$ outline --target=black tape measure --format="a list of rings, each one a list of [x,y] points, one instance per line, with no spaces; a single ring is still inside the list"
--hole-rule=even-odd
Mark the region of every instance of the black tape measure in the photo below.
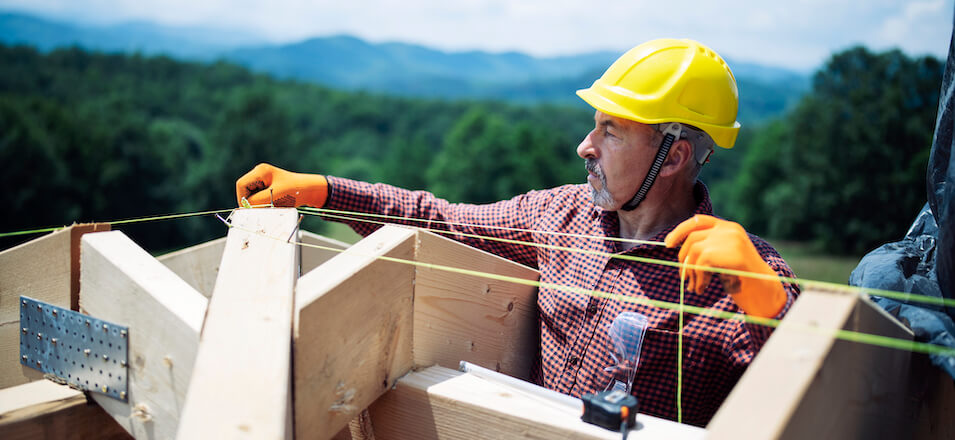
[[[611,390],[582,396],[583,410],[581,420],[610,430],[622,432],[623,438],[626,439],[630,427],[635,426],[635,419],[638,408],[638,401],[636,397],[619,390]]]

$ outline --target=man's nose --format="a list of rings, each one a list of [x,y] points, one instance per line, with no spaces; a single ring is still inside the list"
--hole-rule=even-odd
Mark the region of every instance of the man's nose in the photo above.
[[[594,147],[593,143],[592,138],[594,131],[589,132],[578,146],[576,151],[577,151],[578,156],[584,159],[593,158],[597,158],[597,153]]]

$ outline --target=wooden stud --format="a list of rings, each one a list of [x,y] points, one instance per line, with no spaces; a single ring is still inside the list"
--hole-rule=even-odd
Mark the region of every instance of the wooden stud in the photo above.
[[[200,340],[200,344],[178,432],[180,438],[216,438],[221,437],[278,438],[291,437],[292,416],[290,386],[291,327],[293,300],[293,288],[297,275],[296,246],[288,241],[297,228],[298,213],[293,209],[242,209],[234,213],[217,279]]]
[[[175,435],[198,348],[199,334],[207,306],[207,299],[119,231],[84,235],[82,242],[81,308],[84,313],[129,327],[128,382],[128,402],[122,402],[93,392],[92,397],[129,432],[138,438],[170,438]]]
[[[133,438],[100,407],[88,401],[82,392],[44,380],[40,380],[0,390],[0,438],[7,440],[21,440],[56,439],[79,440],[93,438],[115,440]]]
[[[389,439],[470,439],[474,438],[517,439],[536,438],[619,439],[621,434],[582,422],[579,407],[571,407],[533,395],[504,384],[442,367],[436,366],[409,374],[399,380],[394,390],[390,391],[375,402],[370,409],[376,435]],[[703,429],[641,414],[637,416],[638,426],[630,434],[635,438],[698,439],[706,434]]]
[[[377,259],[381,255],[410,261],[414,258],[415,233],[411,230],[387,225],[302,277],[296,289],[296,325],[294,341],[295,430],[298,438],[330,438],[412,368],[412,309],[414,266]]]
[[[478,276],[465,275],[419,266],[415,276],[414,327],[414,354],[416,367],[425,367],[437,364],[454,369],[463,360],[523,379],[528,379],[533,360],[539,348],[537,318],[536,287],[494,280]],[[416,257],[419,262],[435,264],[536,281],[540,278],[537,271],[497,256],[423,230],[418,236]]]

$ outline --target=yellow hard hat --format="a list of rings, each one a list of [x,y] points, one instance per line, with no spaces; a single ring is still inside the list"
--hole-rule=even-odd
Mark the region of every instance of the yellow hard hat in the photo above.
[[[657,39],[636,46],[617,59],[590,88],[576,91],[577,95],[598,110],[606,114],[647,124],[678,122],[689,124],[703,130],[721,147],[730,149],[734,145],[740,126],[736,119],[738,108],[738,91],[734,75],[724,60],[713,50],[695,41],[687,39]]]

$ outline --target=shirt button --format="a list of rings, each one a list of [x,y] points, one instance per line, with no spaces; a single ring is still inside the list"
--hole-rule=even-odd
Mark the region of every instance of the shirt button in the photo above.
[[[571,356],[569,359],[569,363],[571,367],[575,367],[578,365],[579,359],[579,358],[575,356]]]
[[[596,302],[591,302],[587,308],[587,312],[592,315],[596,313],[598,309],[598,306]]]

